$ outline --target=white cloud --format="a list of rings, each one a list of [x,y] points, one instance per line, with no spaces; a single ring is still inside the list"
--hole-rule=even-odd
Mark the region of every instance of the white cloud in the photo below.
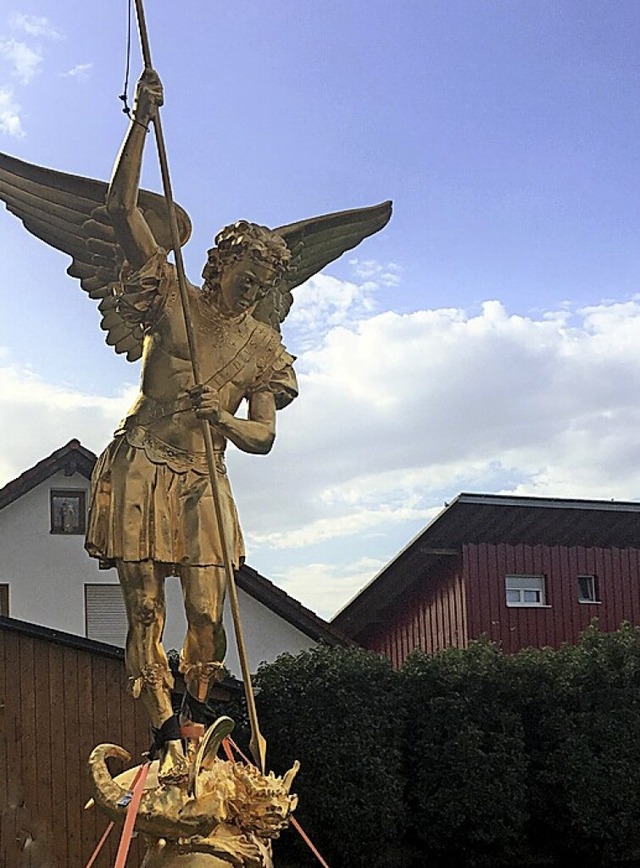
[[[636,397],[640,390],[640,302],[633,300],[626,303],[608,303],[580,311],[547,312],[536,317],[510,316],[499,302],[486,302],[478,314],[457,309],[427,310],[404,315],[385,312],[346,328],[332,328],[320,346],[302,354],[301,398],[279,416],[279,437],[268,461],[245,457],[235,460],[236,486],[252,520],[250,540],[255,545],[278,547],[304,546],[383,533],[390,525],[415,522],[461,490],[513,491],[562,496],[634,498],[640,494],[640,410]]]
[[[345,602],[356,594],[384,565],[383,561],[373,558],[362,558],[356,561],[342,565],[326,563],[309,563],[301,567],[293,567],[271,577],[279,586],[296,599],[301,601],[324,619],[332,617]]]
[[[79,64],[67,71],[60,74],[64,77],[76,78],[80,80],[84,80],[88,78],[93,67],[93,63],[86,63],[84,64]]]
[[[286,321],[287,330],[292,333],[296,351],[308,349],[317,345],[329,330],[339,325],[345,325],[372,314],[375,310],[373,290],[351,282],[342,281],[328,275],[318,274],[295,290],[295,302]]]
[[[4,133],[10,136],[18,138],[23,137],[24,133],[21,116],[21,107],[15,100],[13,92],[10,88],[6,88],[0,87],[0,133]]]
[[[63,34],[54,28],[46,17],[32,15],[28,15],[23,13],[14,13],[10,18],[10,24],[12,28],[26,33],[31,36],[47,38],[54,40],[59,40],[64,38]]]
[[[3,434],[0,455],[0,485],[4,484],[73,438],[77,438],[88,448],[98,451],[107,443],[116,424],[132,401],[134,389],[125,389],[120,397],[110,398],[79,393],[65,387],[49,383],[25,369],[6,363],[0,366],[0,416]]]
[[[380,287],[395,287],[401,284],[402,267],[394,262],[383,264],[376,260],[372,259],[361,260],[357,258],[352,258],[349,263],[356,277],[363,282],[363,286],[369,289],[376,289]]]
[[[278,416],[278,439],[270,456],[245,455],[230,449],[230,474],[247,538],[249,563],[282,564],[265,572],[310,607],[326,613],[343,602],[377,570],[353,567],[360,556],[388,560],[447,501],[463,490],[556,496],[632,499],[640,497],[640,353],[640,299],[605,302],[579,311],[568,306],[527,316],[510,315],[498,301],[488,301],[475,313],[455,308],[400,313],[363,311],[361,288],[323,277],[309,293],[325,291],[326,312],[318,317],[318,333],[299,357],[300,397]],[[0,370],[0,414],[12,423],[3,425],[0,473],[6,481],[75,436],[96,452],[107,440],[132,397],[131,392],[118,398],[84,395],[48,383],[6,363]],[[339,309],[347,325],[327,325]],[[292,562],[313,564],[303,569],[288,568]],[[299,351],[295,328],[291,348]]]
[[[29,83],[38,72],[43,59],[43,55],[39,50],[31,48],[24,42],[18,40],[12,39],[0,39],[0,55],[6,59],[10,64],[12,74],[24,84]]]

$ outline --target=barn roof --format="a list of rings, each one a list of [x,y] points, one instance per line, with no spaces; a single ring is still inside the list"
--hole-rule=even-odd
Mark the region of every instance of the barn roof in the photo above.
[[[334,617],[332,624],[354,638],[371,622],[380,620],[380,613],[439,561],[460,555],[464,543],[489,543],[640,548],[640,503],[631,501],[573,499],[461,493],[450,503],[404,548]]]

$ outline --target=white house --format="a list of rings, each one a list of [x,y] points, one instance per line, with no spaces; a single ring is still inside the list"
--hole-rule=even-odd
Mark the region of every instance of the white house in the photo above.
[[[123,647],[126,633],[126,620],[115,568],[104,569],[83,550],[90,477],[97,457],[77,440],[72,440],[0,489],[0,614],[46,627]],[[298,653],[320,642],[334,646],[348,642],[337,630],[245,564],[236,576],[250,666],[253,672],[262,661],[271,661],[282,652]],[[164,644],[167,649],[182,647],[185,624],[179,580],[170,577],[166,583],[167,617]],[[226,663],[232,674],[240,675],[229,610],[224,614],[229,646]]]

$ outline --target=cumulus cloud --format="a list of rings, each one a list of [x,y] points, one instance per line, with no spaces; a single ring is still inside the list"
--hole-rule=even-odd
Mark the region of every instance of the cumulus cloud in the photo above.
[[[12,38],[7,39],[0,39],[0,55],[9,62],[11,69],[11,74],[17,78],[22,84],[28,84],[38,72],[43,59],[43,56],[40,50],[32,48],[24,42]]]
[[[613,302],[581,310],[549,311],[533,317],[510,315],[498,301],[488,301],[474,314],[460,309],[425,310],[403,315],[386,311],[350,326],[332,328],[319,346],[302,354],[301,398],[279,416],[279,437],[268,461],[234,456],[233,478],[248,521],[250,551],[301,549],[327,551],[339,540],[379,552],[393,529],[396,538],[406,527],[405,541],[447,501],[463,490],[577,497],[634,499],[640,495],[640,445],[637,434],[640,418],[637,396],[640,386],[640,302],[635,299],[622,304]]]
[[[14,13],[10,18],[10,24],[12,28],[23,32],[31,36],[57,40],[64,38],[63,34],[54,27],[46,17],[40,16],[30,15],[22,13]]]
[[[476,311],[448,308],[400,314],[366,308],[367,293],[357,285],[320,277],[301,294],[311,311],[313,294],[322,291],[325,306],[305,333],[304,314],[285,335],[293,351],[299,351],[300,397],[278,416],[278,438],[270,456],[246,455],[230,448],[229,470],[248,544],[249,561],[306,604],[325,613],[338,607],[460,490],[553,496],[632,499],[640,497],[640,404],[640,297],[577,309],[567,306],[526,316],[510,314],[499,301],[488,300]],[[0,475],[7,480],[76,436],[90,448],[100,449],[131,400],[130,392],[117,398],[77,394],[7,364],[0,368],[0,413],[8,420],[0,447]],[[300,351],[299,336],[306,334],[310,342]]]
[[[400,285],[402,270],[401,266],[395,263],[390,263],[384,264],[372,259],[360,260],[362,259],[354,258],[348,261],[354,274],[359,280],[364,288],[371,290],[383,287],[395,287]]]
[[[12,89],[4,87],[0,87],[0,132],[18,138],[25,136],[21,117],[21,107],[15,99]]]
[[[89,78],[93,65],[92,63],[87,63],[83,64],[79,64],[67,71],[60,74],[64,77],[69,77],[84,80]]]
[[[118,420],[132,402],[132,390],[125,389],[120,396],[112,398],[80,393],[47,381],[28,370],[12,364],[5,359],[0,365],[0,413],[3,435],[0,451],[0,485],[4,484],[73,438],[78,438],[87,447],[96,451],[101,449],[108,440]]]
[[[0,75],[13,83],[10,87],[0,79],[0,132],[14,137],[25,136],[24,124],[20,105],[15,92],[14,83],[19,93],[22,88],[29,85],[41,71],[45,57],[42,40],[58,40],[65,37],[45,17],[16,13],[9,17],[9,26],[20,38],[0,34],[0,60],[5,61],[0,67]],[[76,75],[80,77],[83,73],[83,67],[77,67]]]
[[[342,281],[328,275],[318,274],[295,290],[295,302],[286,320],[286,326],[297,352],[316,346],[327,332],[337,326],[355,322],[375,311],[373,289],[354,282]]]
[[[345,602],[352,597],[384,566],[384,562],[378,559],[365,557],[342,565],[312,562],[300,567],[293,567],[270,577],[274,581],[295,599],[304,600],[305,605],[323,617],[331,618]]]

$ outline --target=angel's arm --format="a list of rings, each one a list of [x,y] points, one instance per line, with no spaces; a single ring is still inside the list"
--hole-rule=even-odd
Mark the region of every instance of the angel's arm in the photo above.
[[[219,406],[218,391],[207,385],[195,387],[189,391],[196,407],[196,415],[200,418],[208,419],[223,435],[242,451],[255,454],[266,454],[270,451],[275,439],[276,423],[276,402],[273,394],[267,390],[258,391],[249,397],[248,419],[238,418]]]
[[[143,153],[148,127],[162,101],[162,86],[156,73],[152,70],[145,70],[138,83],[132,119],[116,161],[107,196],[107,209],[118,241],[121,246],[130,265],[136,270],[142,268],[157,250],[157,243],[150,227],[138,206],[138,195]]]

